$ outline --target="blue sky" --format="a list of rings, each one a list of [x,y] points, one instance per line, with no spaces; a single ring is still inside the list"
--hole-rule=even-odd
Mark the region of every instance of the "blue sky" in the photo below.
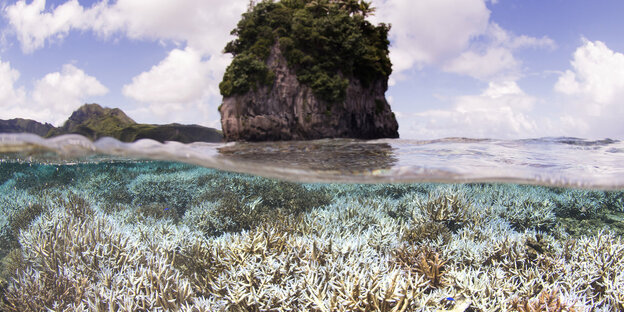
[[[387,96],[399,120],[399,131],[402,138],[429,139],[453,136],[503,138],[524,138],[550,136],[568,136],[624,139],[624,42],[622,38],[624,1],[614,0],[372,0],[377,10],[371,21],[391,23],[391,56],[394,67]],[[105,106],[122,108],[136,121],[150,123],[192,123],[220,128],[217,108],[221,100],[217,86],[231,57],[220,54],[233,28],[248,4],[247,0],[162,0],[72,1],[62,0],[0,1],[0,119],[20,117],[34,119],[59,125],[82,103],[96,102]]]

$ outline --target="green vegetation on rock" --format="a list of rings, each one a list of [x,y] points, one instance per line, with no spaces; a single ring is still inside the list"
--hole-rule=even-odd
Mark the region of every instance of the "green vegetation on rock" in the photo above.
[[[175,123],[162,125],[137,123],[129,117],[120,109],[102,107],[97,104],[85,104],[72,113],[68,120],[60,127],[55,127],[49,124],[45,124],[32,120],[22,119],[0,120],[0,133],[32,133],[46,138],[69,134],[78,134],[94,140],[104,137],[111,137],[124,142],[131,142],[141,139],[152,139],[160,142],[171,141],[176,141],[184,143],[199,142],[221,142],[223,138],[221,131],[211,128],[195,125],[184,125]],[[3,178],[0,174],[0,183]]]
[[[144,124],[137,123],[126,115],[124,112],[117,108],[104,108],[97,104],[85,104],[75,111],[72,114],[62,127],[53,128],[44,136],[51,137],[67,134],[79,134],[91,139],[96,140],[103,137],[112,137],[124,142],[132,142],[141,139],[152,139],[160,142],[171,141],[176,141],[184,143],[188,143],[200,141],[207,142],[221,142],[223,137],[221,132],[215,129],[196,125],[183,125],[175,123],[166,125]]]
[[[233,55],[234,59],[226,71],[220,86],[221,94],[226,97],[236,94],[243,94],[262,85],[272,85],[276,76],[266,64],[272,47],[277,43],[289,66],[295,70],[299,82],[310,87],[317,97],[330,103],[343,102],[350,79],[357,79],[366,87],[376,80],[388,77],[391,73],[391,65],[388,48],[389,44],[388,35],[390,26],[382,23],[376,26],[367,21],[366,17],[374,11],[369,2],[361,0],[285,0],[277,2],[265,0],[248,9],[232,33],[238,37],[227,44],[224,51]]]
[[[37,135],[42,136],[46,135],[50,130],[54,128],[51,124],[47,123],[43,124],[33,120],[27,119],[17,118],[7,120],[0,120],[0,133],[32,133]]]

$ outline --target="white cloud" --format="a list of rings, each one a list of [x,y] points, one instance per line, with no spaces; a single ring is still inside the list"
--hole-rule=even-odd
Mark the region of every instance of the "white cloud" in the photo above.
[[[508,46],[513,49],[524,48],[541,48],[554,49],[556,48],[556,44],[553,40],[546,36],[544,36],[541,38],[537,38],[524,35],[519,36],[515,36],[508,42]]]
[[[67,119],[71,112],[84,103],[85,99],[95,96],[100,96],[107,93],[108,89],[103,85],[94,77],[88,75],[80,69],[70,64],[67,64],[63,66],[61,71],[47,74],[40,80],[36,81],[32,95],[32,99],[34,103],[33,109],[42,108],[50,111],[51,115],[44,120],[58,124]]]
[[[586,129],[578,132],[582,136],[599,137],[624,138],[624,104],[624,54],[614,51],[607,47],[605,43],[598,41],[592,42],[584,39],[583,45],[577,48],[571,62],[572,69],[565,71],[559,78],[553,89],[565,96],[566,122],[571,125],[580,124],[579,129]]]
[[[77,0],[73,0],[66,2],[59,6],[52,12],[44,12],[46,3],[46,0],[33,0],[29,5],[24,1],[19,1],[5,9],[5,13],[8,20],[9,24],[16,32],[17,37],[21,44],[23,51],[28,53],[42,47],[46,40],[55,39],[61,39],[67,35],[70,29],[84,27],[83,22],[83,17],[84,11]]]
[[[585,40],[584,44],[575,51],[574,58],[571,63],[573,69],[565,72],[561,75],[555,86],[555,90],[565,94],[583,96],[597,104],[606,105],[612,104],[614,101],[622,99],[622,91],[624,91],[624,54],[612,51],[602,42],[598,41],[592,42]]]
[[[537,135],[539,130],[536,122],[528,116],[536,102],[535,98],[525,94],[514,81],[505,81],[503,82],[491,82],[486,90],[478,95],[459,96],[455,98],[453,108],[446,110],[429,110],[421,113],[405,114],[398,114],[400,125],[410,125],[405,128],[400,128],[402,138],[424,138],[459,137],[484,138],[523,138]]]
[[[48,122],[59,125],[68,117],[70,113],[84,103],[89,97],[102,95],[109,91],[97,79],[86,74],[81,70],[70,64],[64,65],[61,71],[48,74],[35,82],[32,94],[27,94],[24,87],[16,87],[15,83],[19,76],[19,72],[11,68],[9,62],[0,62],[0,115],[1,119],[22,118],[34,119],[43,122]]]
[[[166,58],[157,65],[153,66],[149,71],[140,74],[132,79],[132,83],[123,87],[123,94],[137,101],[157,103],[186,102],[201,97],[208,78],[208,68],[207,63],[202,62],[202,57],[198,52],[187,47],[185,50],[173,49]]]
[[[0,59],[0,107],[3,107],[0,111],[1,116],[6,119],[7,109],[9,107],[21,106],[25,100],[25,91],[21,88],[15,88],[15,84],[21,74],[16,70],[12,68],[9,62],[2,62]]]
[[[43,108],[34,108],[28,104],[28,97],[24,87],[18,87],[16,84],[19,78],[20,74],[17,70],[12,68],[9,62],[2,62],[0,59],[0,119],[24,118],[44,120],[44,119],[50,116],[50,111]]]
[[[180,48],[173,49],[166,58],[150,69],[132,78],[132,82],[124,86],[122,91],[124,95],[145,105],[134,110],[137,119],[146,119],[161,122],[170,122],[174,120],[187,120],[203,124],[213,124],[216,112],[216,103],[219,97],[218,84],[231,57],[220,53],[227,41],[232,39],[230,33],[247,7],[248,0],[137,0],[99,1],[88,7],[81,6],[77,0],[70,0],[57,7],[46,7],[46,0],[37,0],[29,3],[21,0],[5,8],[5,15],[24,52],[28,53],[43,47],[46,43],[64,39],[71,31],[92,31],[104,38],[111,38],[119,35],[138,40],[153,40],[176,44]]]
[[[134,39],[167,40],[188,45],[197,50],[209,54],[218,54],[230,37],[229,32],[234,28],[240,16],[244,11],[248,2],[244,0],[179,0],[175,1],[165,0],[119,0],[112,3],[108,1],[100,1],[88,8],[81,6],[77,0],[70,0],[53,9],[46,8],[46,0],[35,0],[30,3],[21,0],[5,8],[5,14],[11,27],[16,34],[24,52],[31,52],[43,46],[46,41],[59,40],[67,36],[70,30],[93,31],[105,37],[113,36],[118,33]]]
[[[491,21],[484,36],[489,40],[491,44],[498,46],[504,46],[511,49],[528,48],[543,48],[554,49],[556,46],[555,42],[547,36],[543,36],[542,38],[537,38],[524,35],[518,36],[504,29],[494,22]]]
[[[241,15],[245,10],[248,1],[240,0],[179,0],[175,1],[165,0],[122,0],[117,2],[113,8],[121,17],[127,21],[127,32],[131,38],[139,38],[148,37],[160,39],[168,39],[187,42],[191,47],[210,54],[219,54],[230,37],[230,32],[235,26]]]
[[[466,51],[456,58],[450,61],[443,66],[444,71],[470,76],[482,80],[487,80],[494,77],[499,74],[504,73],[508,74],[518,68],[519,62],[513,55],[510,49],[502,47],[488,47],[485,52]]]
[[[514,57],[513,52],[518,49],[523,48],[548,48],[553,49],[555,46],[554,42],[548,37],[536,38],[523,35],[521,36],[516,36],[503,29],[495,23],[490,23],[486,33],[482,35],[481,41],[473,42],[468,50],[462,53],[457,57],[448,61],[442,67],[444,71],[470,76],[485,81],[518,79],[521,62]]]
[[[456,1],[452,0],[376,0],[377,14],[373,19],[377,22],[386,22],[392,24],[391,34],[392,44],[390,49],[394,72],[401,78],[403,71],[428,65],[439,66],[445,71],[474,77],[486,81],[494,79],[507,80],[515,76],[521,63],[512,54],[517,49],[529,47],[554,48],[554,42],[547,37],[537,38],[524,35],[517,36],[508,32],[490,20],[490,12],[486,5],[487,1],[493,5],[497,1],[477,0]]]
[[[419,113],[397,112],[402,137],[431,138],[450,136],[511,138],[538,136],[547,128],[537,126],[549,122],[544,117],[538,121],[532,117],[532,108],[538,100],[522,91],[516,83],[522,76],[522,61],[515,56],[517,50],[526,48],[555,49],[555,42],[547,37],[537,38],[524,35],[516,35],[504,29],[490,19],[490,12],[487,5],[496,5],[496,0],[470,0],[464,1],[442,0],[374,0],[377,10],[375,21],[391,23],[391,55],[394,73],[390,83],[405,78],[404,72],[410,69],[431,66],[446,72],[472,77],[489,83],[489,87],[480,94],[461,96],[452,99],[452,109],[433,109]]]
[[[133,78],[131,83],[124,86],[123,91],[124,95],[138,102],[142,102],[144,108],[136,111],[139,115],[166,122],[173,120],[189,120],[193,122],[204,124],[211,123],[217,113],[216,105],[210,105],[219,96],[218,83],[222,78],[223,70],[229,61],[229,57],[221,55],[212,57],[206,61],[198,51],[188,47],[184,50],[176,49],[171,51],[167,57],[148,71],[144,72]]]
[[[584,40],[582,45],[576,49],[571,62],[571,68],[561,74],[554,88],[561,95],[556,103],[541,101],[525,93],[514,80],[493,80],[481,94],[455,97],[452,101],[453,106],[449,109],[430,110],[418,113],[396,113],[400,123],[401,136],[405,138],[436,138],[453,136],[499,138],[521,138],[547,136],[576,136],[590,139],[609,138],[620,139],[624,138],[624,79],[624,53],[613,51],[602,42]],[[551,45],[547,39],[534,40],[525,38],[499,36],[501,42],[506,42],[508,47],[547,47]],[[537,105],[551,105],[546,115],[537,115],[533,108]]]
[[[373,2],[377,9],[375,21],[391,23],[393,27],[390,34],[393,41],[391,48],[391,55],[394,66],[394,71],[398,73],[416,66],[438,62],[461,53],[468,45],[471,39],[483,33],[487,29],[490,13],[483,0],[467,0],[463,1],[447,0],[377,0]]]

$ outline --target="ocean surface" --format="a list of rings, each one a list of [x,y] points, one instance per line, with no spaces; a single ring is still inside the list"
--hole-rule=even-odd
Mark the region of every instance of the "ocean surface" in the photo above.
[[[26,134],[0,134],[0,311],[624,311],[624,143],[616,140],[587,140],[575,138],[550,138],[515,140],[451,138],[436,140],[384,140],[364,141],[340,139],[303,142],[161,144],[150,139],[127,144],[108,138],[93,142],[76,134],[49,139]]]

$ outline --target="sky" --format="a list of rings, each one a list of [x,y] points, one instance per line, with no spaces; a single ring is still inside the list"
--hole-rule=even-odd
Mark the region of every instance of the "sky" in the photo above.
[[[456,137],[508,139],[569,136],[591,139],[624,139],[624,18],[624,0],[372,0],[377,12],[369,19],[375,23],[385,22],[392,24],[390,54],[394,69],[386,96],[398,120],[401,139],[429,139]],[[232,56],[222,53],[225,44],[233,38],[230,33],[248,6],[249,0],[54,0],[0,0],[0,119],[25,118],[61,125],[75,109],[85,103],[98,103],[104,106],[120,108],[138,122],[199,124],[220,129],[220,116],[217,109],[221,102],[218,85]]]

